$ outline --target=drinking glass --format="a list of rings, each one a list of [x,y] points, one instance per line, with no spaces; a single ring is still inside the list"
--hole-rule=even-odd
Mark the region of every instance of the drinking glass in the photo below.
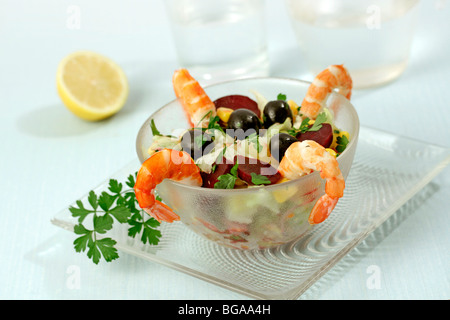
[[[408,61],[418,13],[418,0],[284,0],[296,35],[302,50],[306,64],[312,73],[316,74],[331,64],[344,64],[350,71],[356,88],[361,88],[384,84],[397,78],[405,70]]]
[[[269,72],[269,65],[265,27],[264,6],[264,0],[216,0],[212,1],[200,0],[165,0],[167,10],[178,56],[181,67],[188,68],[193,76],[201,82],[207,84],[227,80],[257,76],[267,76]]]

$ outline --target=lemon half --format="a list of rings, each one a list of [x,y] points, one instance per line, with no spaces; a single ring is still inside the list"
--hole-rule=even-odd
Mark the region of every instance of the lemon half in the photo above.
[[[98,121],[109,117],[117,113],[124,105],[127,99],[129,90],[126,76],[122,69],[112,60],[98,53],[87,51],[77,51],[63,58],[58,67],[57,74],[57,89],[61,99],[65,106],[74,114],[83,119],[91,121]]]

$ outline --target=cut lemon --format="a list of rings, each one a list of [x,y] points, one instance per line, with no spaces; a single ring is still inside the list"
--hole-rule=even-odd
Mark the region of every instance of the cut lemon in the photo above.
[[[117,113],[124,105],[128,96],[128,83],[124,72],[117,64],[110,59],[100,54],[88,51],[79,51],[68,55],[59,63],[57,74],[57,89],[61,99],[65,106],[74,114],[83,119],[91,121],[98,121],[109,117]]]

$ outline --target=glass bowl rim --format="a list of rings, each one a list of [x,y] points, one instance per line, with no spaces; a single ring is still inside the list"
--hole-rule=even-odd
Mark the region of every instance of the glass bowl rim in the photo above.
[[[167,179],[164,180],[165,183],[173,184],[182,189],[190,189],[194,191],[200,191],[215,194],[221,194],[225,192],[229,194],[234,193],[238,193],[240,194],[245,193],[258,192],[261,190],[270,190],[285,187],[287,188],[292,185],[298,184],[309,179],[312,179],[321,173],[315,171],[297,179],[288,181],[278,184],[259,186],[251,186],[247,188],[231,189],[223,189],[207,188],[196,186],[187,185],[173,180]],[[247,78],[228,80],[204,86],[205,92],[208,88],[225,85],[228,83],[255,81],[284,81],[303,84],[308,86],[312,84],[312,82],[303,80],[285,77],[254,77],[250,78]],[[155,115],[162,111],[171,104],[175,103],[179,99],[174,99],[160,107],[149,116],[144,122],[138,132],[137,139],[145,128],[145,124],[149,122]],[[350,110],[356,121],[356,127],[354,135],[357,138],[359,135],[360,123],[358,114],[352,103],[345,96],[341,95],[343,99],[347,100]],[[357,139],[352,139],[340,156],[348,154],[355,146]],[[136,138],[136,151],[138,152],[140,146]],[[340,93],[332,92],[331,95],[336,95]]]

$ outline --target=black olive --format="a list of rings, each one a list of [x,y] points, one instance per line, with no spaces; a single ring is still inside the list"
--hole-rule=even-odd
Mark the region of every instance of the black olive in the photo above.
[[[281,124],[285,122],[288,117],[293,121],[293,117],[291,109],[287,102],[283,100],[275,100],[267,103],[263,111],[264,126],[267,128],[276,123],[281,123]]]
[[[277,161],[281,161],[286,151],[292,143],[298,142],[297,138],[294,137],[286,133],[278,133],[272,137],[270,141],[270,146],[269,144],[271,154]]]
[[[184,133],[181,139],[181,144],[182,150],[186,152],[191,155],[191,157],[195,160],[205,154],[209,153],[214,146],[212,136],[206,133],[199,129],[190,129]]]
[[[258,134],[262,126],[261,122],[258,116],[251,110],[241,108],[243,109],[237,109],[231,113],[228,122],[228,127],[227,134],[240,140],[244,139],[250,135],[256,132]]]

